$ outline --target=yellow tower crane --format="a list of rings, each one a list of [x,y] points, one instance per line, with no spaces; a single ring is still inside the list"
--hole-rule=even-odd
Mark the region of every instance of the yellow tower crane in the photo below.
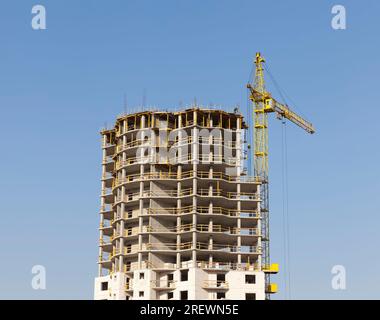
[[[278,272],[278,265],[270,265],[269,242],[269,203],[268,180],[268,113],[276,113],[279,119],[287,119],[304,129],[308,133],[313,134],[315,130],[312,124],[301,117],[291,110],[286,104],[282,104],[275,100],[270,93],[266,91],[264,77],[264,71],[263,64],[266,62],[260,53],[256,53],[255,64],[255,77],[253,85],[249,84],[246,86],[250,91],[250,99],[253,104],[253,117],[254,121],[253,134],[254,143],[253,154],[253,171],[255,176],[259,177],[262,182],[260,191],[262,200],[260,206],[262,219],[261,220],[262,244],[262,263],[265,276],[267,299],[269,299],[269,294],[277,291],[276,286],[270,283],[270,274]]]

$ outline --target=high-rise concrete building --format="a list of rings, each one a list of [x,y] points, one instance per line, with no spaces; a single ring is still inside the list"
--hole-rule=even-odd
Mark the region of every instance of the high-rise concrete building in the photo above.
[[[221,110],[205,109],[195,107],[177,112],[156,112],[149,111],[121,116],[117,118],[114,128],[101,131],[103,156],[100,224],[99,265],[98,276],[95,280],[94,299],[265,299],[266,294],[276,292],[276,285],[266,282],[266,274],[277,272],[278,265],[265,266],[262,262],[262,244],[261,227],[260,194],[261,180],[248,176],[244,166],[246,155],[244,149],[246,125],[240,113],[228,113]]]

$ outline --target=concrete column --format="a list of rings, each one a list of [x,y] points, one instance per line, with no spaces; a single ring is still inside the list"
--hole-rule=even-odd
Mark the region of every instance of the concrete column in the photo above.
[[[102,276],[102,266],[100,263],[98,266],[98,276]],[[98,253],[99,257],[102,257],[103,251],[102,247],[100,245],[99,248]],[[102,225],[104,220],[104,217],[102,213],[100,216],[100,225]],[[99,232],[99,239],[103,239],[103,232],[101,229]]]
[[[239,231],[241,227],[241,221],[240,212],[237,219],[237,224],[236,226]],[[237,245],[239,249],[239,252],[240,252],[241,242],[241,237],[239,234],[237,237]],[[237,209],[239,213],[241,209],[241,200],[237,201]],[[239,195],[241,191],[241,187],[240,183],[237,183],[237,192]],[[242,263],[241,262],[241,253],[240,253],[238,255],[238,264]]]
[[[181,253],[179,252],[177,252],[176,257],[176,268],[180,268],[181,260]],[[177,215],[176,224],[177,227],[177,231],[178,232],[180,231],[181,223],[182,225],[181,216],[179,215]],[[179,247],[181,243],[181,235],[178,233],[177,233],[176,239],[177,248],[179,248]],[[177,183],[177,195],[180,195],[181,189],[181,183],[179,180]],[[178,198],[177,201],[177,209],[181,209],[182,207],[182,202],[180,198]],[[182,169],[181,166],[178,166],[177,172],[177,176],[179,175],[180,177]]]
[[[125,231],[124,226],[124,222],[123,218],[120,222],[120,230],[121,236],[119,246],[121,255],[119,261],[119,270],[120,272],[124,272],[124,243]]]
[[[193,165],[195,162],[195,164],[199,163],[199,132],[198,128],[194,126],[192,130],[192,155]]]
[[[142,180],[139,185],[140,198],[139,201],[139,220],[138,218],[139,223],[138,227],[140,232],[142,231],[143,227],[143,200],[142,196],[144,191],[144,183]],[[139,234],[138,239],[138,250],[139,248],[138,257],[138,264],[139,268],[142,268],[142,262],[143,264],[142,258],[142,254],[141,252],[143,243],[141,234]],[[140,175],[144,176],[144,165],[140,165]]]
[[[192,255],[192,259],[194,267],[196,266],[197,256],[196,252],[197,238],[197,234],[194,229],[194,230],[192,233],[193,248]],[[192,218],[192,222],[194,228],[197,225],[197,216],[196,211],[197,213],[196,209],[193,213]],[[197,190],[197,179],[193,179],[193,189],[195,193],[193,193],[196,194]],[[197,208],[197,197],[194,195],[193,198],[193,208]],[[196,171],[196,165],[194,165],[195,169],[195,173]]]
[[[155,148],[152,148],[149,156],[149,160],[151,163],[151,164],[156,162],[157,161],[162,159],[159,159],[159,153],[161,148],[160,146],[157,154]],[[156,146],[157,144],[157,137],[154,131],[155,130],[151,130],[150,135],[150,145],[152,146]],[[152,168],[154,166],[151,166],[151,170]]]
[[[143,115],[141,117],[141,128],[145,128],[146,126],[146,117],[147,116]]]
[[[182,119],[181,115],[177,115],[178,122],[177,120],[179,130],[178,135],[179,144],[183,143],[181,142],[183,137],[181,127],[182,129]],[[176,260],[176,268],[180,268],[181,266],[181,253],[177,251]],[[182,176],[182,166],[180,163],[177,168],[177,178]],[[181,226],[182,222],[182,220],[181,215],[177,215],[177,229]],[[177,247],[180,246],[181,242],[182,242],[181,235],[179,234],[178,233],[176,239]],[[178,158],[182,160],[182,147],[178,147]],[[182,207],[182,203],[180,198],[177,202],[177,209],[181,209]],[[180,192],[182,187],[180,181],[178,181],[177,184],[177,191]]]
[[[237,161],[236,174],[239,178],[240,177],[242,170],[242,154],[243,148],[242,150],[241,140],[242,138],[240,126],[241,126],[241,119],[238,119],[238,128],[236,131],[236,157]]]
[[[213,247],[213,237],[211,236],[210,235],[208,245],[208,249],[211,249],[212,251]],[[210,254],[209,257],[209,262],[212,266],[213,259],[212,258],[212,254]]]
[[[102,210],[106,209],[105,208],[105,198],[103,194],[104,194],[105,190],[105,182],[102,180],[101,183],[101,198],[100,196],[101,201],[100,205]],[[105,161],[106,157],[106,150],[104,147],[106,143],[107,139],[106,140],[106,135],[103,135],[102,140],[102,148],[103,146],[102,154],[102,158],[103,162]],[[106,167],[103,163],[102,166],[102,179],[104,178],[105,178],[106,172]],[[98,275],[102,277],[102,264],[98,264]],[[100,226],[102,226],[104,222],[104,216],[101,212],[100,217]],[[103,253],[103,249],[100,245],[98,251],[99,257],[102,257]],[[99,240],[104,238],[103,232],[100,228],[99,233]]]
[[[125,190],[125,186],[123,184],[122,187],[118,190],[121,190],[121,199],[122,201],[126,201],[126,197],[125,192],[126,194]]]
[[[261,235],[261,210],[260,205],[261,204],[257,203],[258,214],[260,218],[257,221],[257,226],[258,230],[260,233]],[[258,269],[261,271],[262,262],[262,258],[261,253],[259,256],[258,254],[257,265]],[[262,247],[262,242],[261,237],[262,236],[258,237],[257,245],[259,248]],[[260,194],[261,188],[260,184],[259,186],[258,184],[257,189],[258,194]]]

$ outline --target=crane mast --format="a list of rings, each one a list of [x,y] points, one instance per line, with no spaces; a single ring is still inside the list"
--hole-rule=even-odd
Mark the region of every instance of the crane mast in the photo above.
[[[261,227],[262,267],[265,273],[265,281],[266,289],[270,284],[270,256],[269,233],[269,199],[268,178],[269,174],[268,159],[268,113],[275,112],[280,119],[284,118],[289,120],[311,134],[315,132],[313,125],[294,112],[286,105],[280,103],[272,97],[270,93],[266,91],[264,76],[264,66],[265,60],[260,53],[256,53],[255,62],[255,77],[253,85],[249,84],[246,86],[250,91],[250,99],[253,103],[253,133],[254,147],[252,151],[253,159],[253,171],[255,176],[259,177],[262,182],[260,189],[260,195],[261,201],[260,205],[261,223]],[[269,293],[265,296],[269,299]]]

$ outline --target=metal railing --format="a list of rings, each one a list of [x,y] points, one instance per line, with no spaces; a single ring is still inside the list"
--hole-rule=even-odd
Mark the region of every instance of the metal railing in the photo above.
[[[194,249],[208,251],[216,251],[230,253],[238,253],[257,254],[261,253],[261,248],[257,246],[238,246],[234,245],[214,244],[198,242],[194,246],[193,242],[187,242],[178,244],[170,243],[157,242],[155,243],[147,243],[142,245],[142,251],[171,251],[190,250]],[[130,249],[132,250],[126,253],[135,253],[139,250],[136,246],[134,251],[133,249],[133,244]]]
[[[204,288],[211,289],[228,289],[228,283],[227,281],[213,280],[204,280],[203,285]]]
[[[189,206],[179,208],[167,207],[152,208],[148,208],[144,209],[142,215],[181,215],[195,213],[207,215],[224,215],[230,217],[250,218],[259,219],[260,217],[258,210],[242,210],[228,209],[221,207],[207,207],[199,206],[197,207]],[[140,212],[138,210],[130,212],[124,212],[122,216],[116,214],[113,220],[104,220],[100,227],[101,228],[105,228],[112,227],[112,223],[116,221],[116,220],[137,218],[137,217],[141,216]],[[215,230],[218,230],[216,226],[214,225]],[[137,198],[129,198],[134,200]],[[204,228],[206,228],[206,224]]]
[[[188,189],[183,189],[178,192],[177,190],[155,190],[149,191],[147,192],[147,196],[152,197],[181,197],[188,196],[193,194],[193,189],[191,188],[186,188]]]
[[[125,160],[119,160],[115,162],[115,169],[118,170],[122,168],[123,167],[135,164],[141,164],[152,163],[156,163],[155,159],[150,155],[147,156],[126,158],[128,159]]]
[[[234,235],[259,235],[259,231],[258,228],[245,228],[229,227],[225,227],[221,225],[197,224],[181,224],[183,225],[169,227],[159,226],[153,226],[149,225],[147,226],[143,226],[142,232],[151,233],[178,233],[191,231],[208,232],[222,233]]]
[[[146,163],[155,164],[163,164],[184,163],[188,163],[192,161],[199,161],[205,163],[224,163],[228,165],[235,166],[240,165],[241,160],[233,157],[227,158],[225,156],[212,154],[212,153],[198,155],[198,158],[194,157],[194,155],[190,153],[180,156],[175,156],[171,158],[165,156],[160,158],[158,153],[157,153],[144,156],[127,158],[126,160],[117,160],[115,163],[115,169],[118,170],[124,167],[135,164],[148,164]]]
[[[102,148],[106,148],[116,146],[114,144],[107,142],[102,142]]]
[[[159,280],[151,280],[151,287],[155,289],[174,289],[176,286],[176,282],[173,280],[169,280],[161,279]]]
[[[113,179],[113,177],[112,173],[108,172],[106,172],[102,175],[101,179],[104,180]]]
[[[260,194],[259,193],[255,193],[239,192],[241,193],[235,192],[227,192],[223,190],[219,189],[198,189],[197,191],[197,195],[201,196],[216,197],[222,197],[230,199],[241,200],[259,200],[260,196]]]
[[[103,206],[102,206],[100,210],[101,212],[102,213],[112,211],[112,205],[108,204],[107,204]]]
[[[105,240],[102,238],[100,238],[99,241],[100,246],[112,245],[112,240],[111,238],[107,240]]]
[[[194,208],[193,206],[185,206],[187,207],[177,208],[170,207],[162,208],[150,208],[146,209],[146,214],[168,215],[177,215],[188,214],[193,212]]]
[[[187,207],[177,208],[168,207],[164,208],[150,208],[146,209],[146,214],[154,214],[161,215],[159,214],[168,215],[178,215],[187,214],[195,212],[201,214],[208,214],[225,215],[231,217],[254,218],[258,219],[260,216],[258,210],[242,210],[228,209],[221,207],[214,207],[211,209],[208,207],[204,207],[200,206],[196,207],[190,206],[185,206]]]
[[[116,146],[116,150],[117,152],[121,152],[126,150],[132,148],[145,145],[150,145],[151,143],[151,139],[136,139],[123,144],[121,144]]]
[[[109,253],[104,256],[99,256],[99,263],[106,263],[111,261],[112,256],[113,255]]]
[[[124,265],[124,272],[130,272],[141,269],[140,268],[139,263],[137,262],[129,262]],[[141,268],[143,269],[148,268],[148,266],[144,260],[141,264]]]
[[[112,221],[110,220],[104,220],[104,221],[100,223],[100,229],[111,228],[112,228]]]
[[[111,163],[114,162],[113,157],[111,156],[107,156],[103,158],[102,163],[103,164]]]
[[[112,195],[112,188],[104,188],[101,192],[101,196],[105,196]]]
[[[260,234],[260,230],[257,228],[239,228],[235,227],[230,229],[230,233],[235,235],[252,236],[259,236]]]
[[[187,261],[181,262],[180,268],[196,267],[204,269],[219,270],[233,270],[252,271],[256,271],[260,270],[260,266],[255,263],[241,262],[243,263],[220,261],[211,261],[198,260],[195,264],[191,261]],[[175,269],[177,264],[171,263],[153,263],[149,260],[141,261],[141,269],[138,262],[131,262],[124,265],[124,272],[131,272],[135,270],[144,269]]]
[[[240,182],[261,183],[261,178],[257,177],[240,176],[228,175],[223,172],[218,172],[198,171],[194,177],[194,170],[186,171],[181,173],[163,172],[157,172],[141,174],[135,174],[129,175],[124,178],[116,178],[114,181],[113,187],[117,187],[123,184],[135,181],[154,180],[178,180],[191,178],[210,179],[219,179],[224,180],[230,182]]]
[[[179,250],[187,250],[192,248],[192,242],[180,243],[181,244],[166,243],[158,242],[156,243],[148,243],[143,246],[145,250],[174,250],[172,251]]]
[[[183,224],[179,226],[167,227],[161,227],[145,226],[143,228],[143,232],[154,233],[166,233],[164,232],[173,233],[177,233],[184,232],[192,230],[193,226],[193,224]]]
[[[197,242],[196,246],[198,246],[196,248],[200,250],[213,251],[219,251],[233,253],[257,253],[257,254],[261,252],[261,249],[257,246],[238,246],[234,245],[214,244]],[[249,249],[246,252],[245,249]]]
[[[115,220],[116,220],[125,219],[123,220],[138,218],[139,216],[139,209],[138,211],[134,210],[129,212],[128,211],[123,213],[123,214],[116,217]]]
[[[180,139],[179,137],[177,138],[173,141],[168,141],[168,145],[175,147],[182,146],[187,144],[192,143],[192,136],[187,136]]]
[[[246,271],[251,270],[249,271],[259,270],[259,266],[255,264],[251,263],[242,263],[232,262],[212,261],[213,262],[208,261],[204,261],[200,260],[201,261],[197,261],[197,266],[198,268],[214,270],[241,270]]]

